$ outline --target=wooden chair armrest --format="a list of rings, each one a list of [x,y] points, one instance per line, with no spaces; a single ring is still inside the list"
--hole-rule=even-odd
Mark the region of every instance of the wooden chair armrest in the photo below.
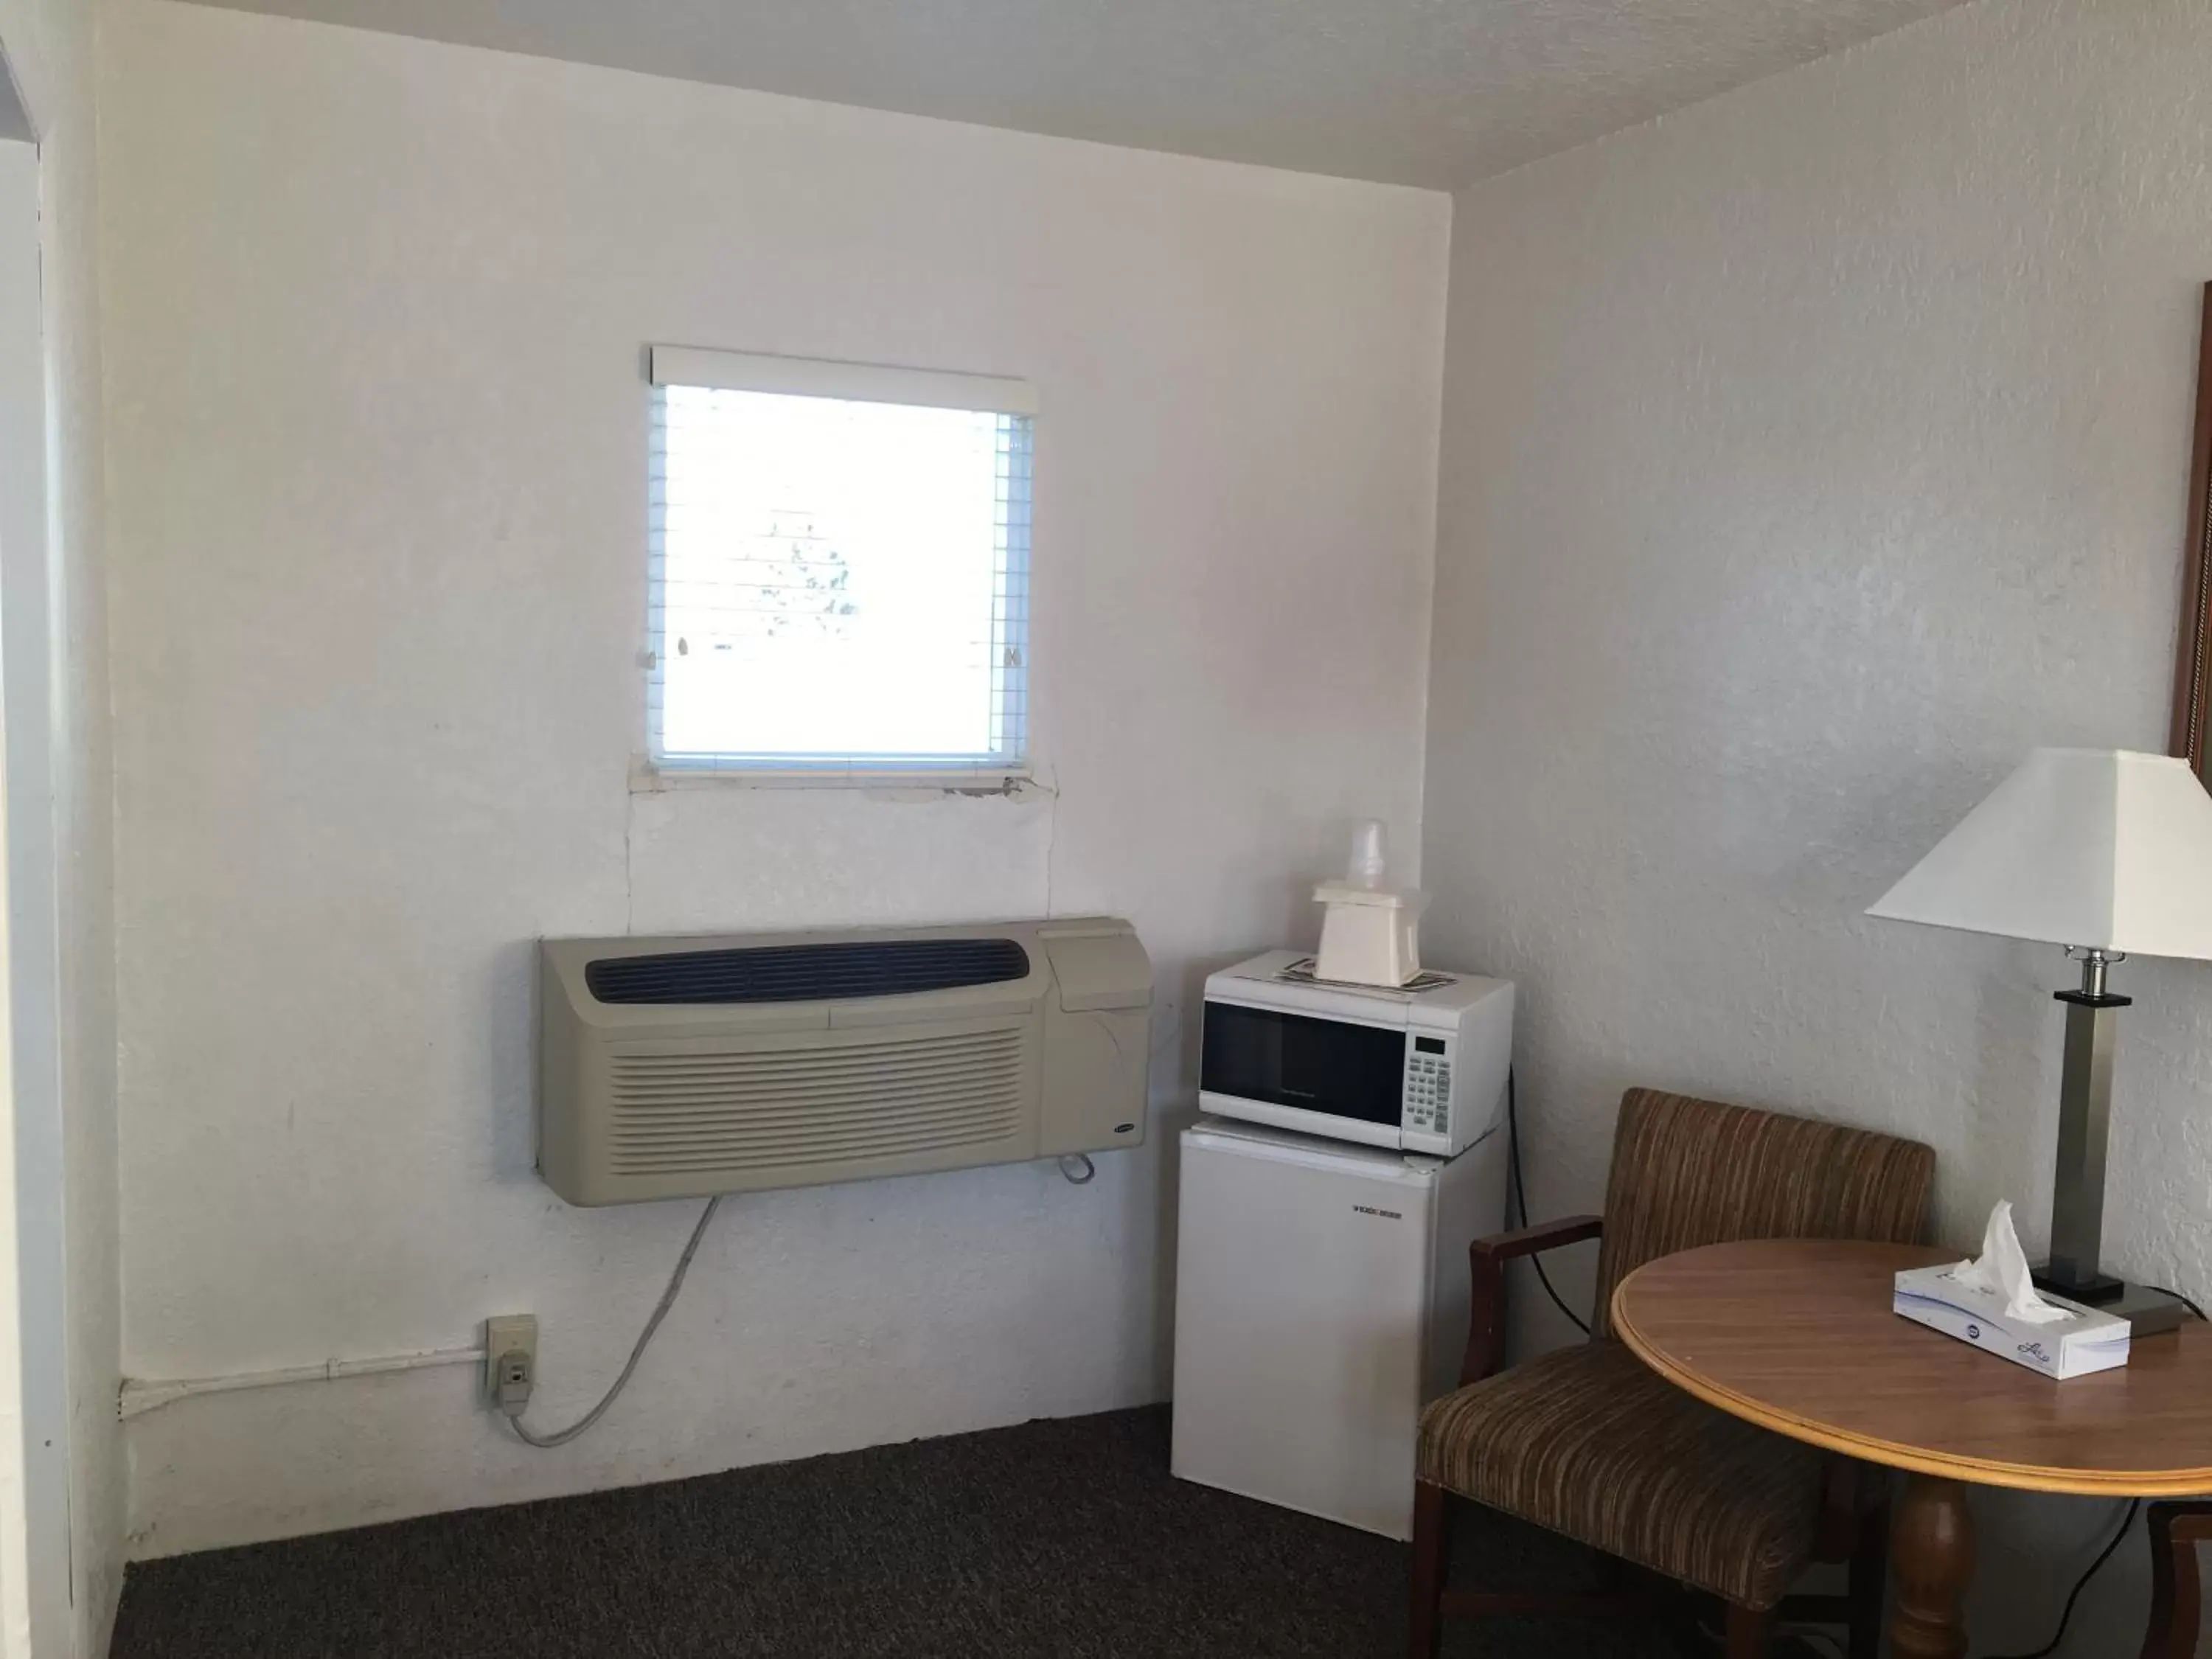
[[[1470,1328],[1459,1380],[1462,1387],[1495,1374],[1503,1358],[1504,1310],[1504,1268],[1508,1261],[1601,1236],[1602,1218],[1586,1214],[1475,1239],[1470,1245],[1471,1292]]]
[[[2142,1659],[2171,1659],[2196,1653],[2201,1616],[2201,1587],[2196,1544],[2212,1536],[2212,1504],[2202,1500],[2160,1501],[2147,1504],[2147,1529],[2152,1554],[2152,1595],[2148,1631],[2142,1651]]]
[[[1599,1237],[1602,1231],[1602,1217],[1583,1214],[1478,1238],[1470,1245],[1471,1257],[1477,1261],[1486,1257],[1504,1260],[1534,1255],[1547,1249]]]

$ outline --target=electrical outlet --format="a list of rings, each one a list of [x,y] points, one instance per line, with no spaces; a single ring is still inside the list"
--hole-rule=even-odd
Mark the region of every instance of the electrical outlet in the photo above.
[[[535,1382],[537,1368],[538,1327],[535,1316],[527,1314],[489,1317],[484,1325],[486,1358],[483,1382],[489,1403],[502,1408],[519,1394],[525,1401]]]

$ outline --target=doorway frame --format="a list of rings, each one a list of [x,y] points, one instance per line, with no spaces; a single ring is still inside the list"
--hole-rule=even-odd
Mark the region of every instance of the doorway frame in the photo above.
[[[72,1503],[71,1384],[62,1053],[58,716],[63,706],[58,675],[66,659],[53,445],[56,396],[45,300],[45,170],[37,136],[42,131],[9,40],[0,35],[0,1659],[78,1659]]]

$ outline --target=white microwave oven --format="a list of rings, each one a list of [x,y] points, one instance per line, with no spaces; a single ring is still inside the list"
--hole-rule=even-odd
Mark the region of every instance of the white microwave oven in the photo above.
[[[1507,980],[1429,971],[1400,990],[1316,981],[1311,955],[1287,950],[1269,952],[1209,975],[1205,989],[1200,1103],[1202,1110],[1344,1140],[1450,1158],[1482,1139],[1504,1117],[1515,988]]]

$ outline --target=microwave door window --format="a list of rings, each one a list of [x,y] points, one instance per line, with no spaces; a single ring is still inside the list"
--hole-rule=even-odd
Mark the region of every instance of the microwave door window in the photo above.
[[[1200,1087],[1211,1092],[1391,1126],[1401,1122],[1406,1036],[1400,1031],[1209,1001],[1205,1006]]]

